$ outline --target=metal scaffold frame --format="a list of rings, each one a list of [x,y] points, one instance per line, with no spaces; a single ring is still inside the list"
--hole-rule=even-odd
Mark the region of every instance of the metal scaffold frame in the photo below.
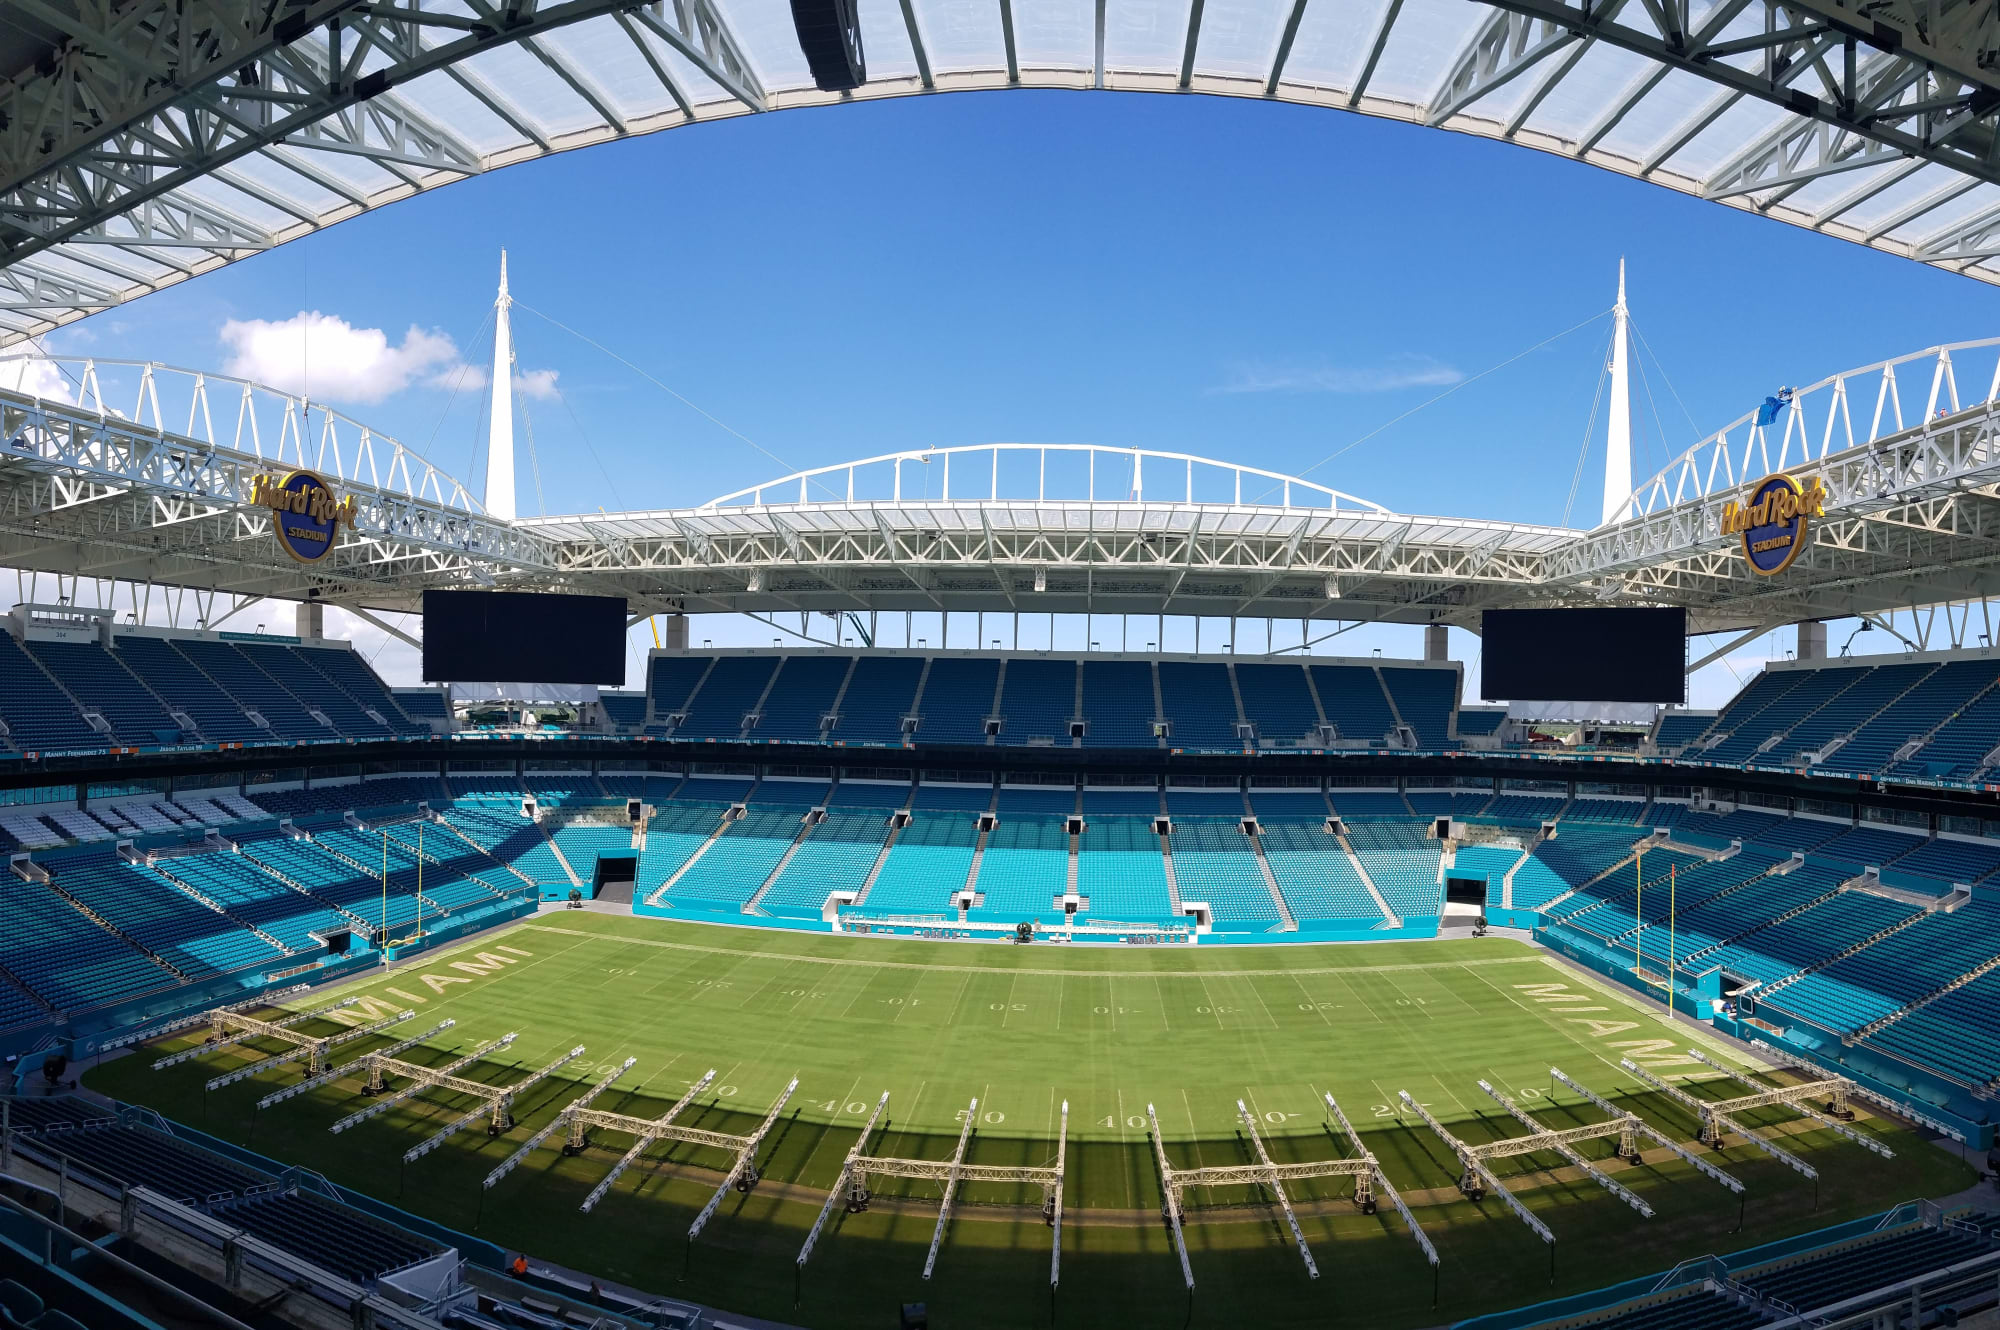
[[[823,1228],[836,1203],[844,1202],[847,1213],[859,1213],[867,1209],[871,1196],[866,1184],[869,1176],[938,1181],[943,1184],[940,1210],[922,1275],[930,1280],[947,1229],[957,1189],[963,1183],[1009,1183],[1038,1185],[1042,1190],[1044,1219],[1052,1227],[1050,1290],[1059,1286],[1064,1182],[1066,1161],[1068,1102],[1061,1103],[1056,1154],[1052,1165],[1035,1166],[984,1165],[965,1162],[978,1115],[978,1098],[971,1099],[954,1153],[949,1159],[918,1159],[868,1155],[867,1147],[890,1097],[885,1090],[849,1152],[823,1206],[795,1261],[801,1269],[811,1256]]]
[[[293,1060],[303,1054],[310,1058],[309,1073],[316,1074],[323,1069],[326,1037],[307,1036],[290,1028],[354,1004],[358,1000],[352,997],[268,1022],[245,1014],[250,1009],[267,1004],[264,1000],[228,1007],[219,1007],[186,1021],[181,1028],[205,1023],[210,1026],[208,1037],[201,1043],[159,1059],[151,1065],[156,1072],[206,1055],[254,1038],[267,1038],[293,1045],[290,1051],[244,1069],[250,1073]],[[211,1082],[207,1088],[216,1088],[216,1082]]]
[[[434,1088],[486,1098],[489,1102],[483,1110],[492,1112],[496,1132],[506,1129],[502,1120],[509,1121],[503,1097],[490,1085],[460,1077],[456,1074],[491,1054],[510,1047],[519,1035],[514,1031],[495,1040],[483,1041],[467,1053],[437,1068],[406,1062],[384,1052],[364,1055],[357,1063],[368,1073],[362,1094],[386,1096],[334,1123],[330,1129],[335,1135],[383,1114],[405,1101]],[[408,1079],[411,1083],[398,1091],[388,1092],[387,1080],[392,1077]]]
[[[489,1117],[488,1134],[493,1137],[503,1134],[513,1126],[512,1105],[519,1094],[546,1079],[585,1052],[585,1046],[577,1045],[518,1082],[502,1086],[489,1086],[475,1097],[482,1099],[479,1105],[457,1118],[424,1141],[406,1151],[402,1157],[404,1163],[412,1162],[442,1145],[447,1140],[482,1117]],[[475,1093],[466,1087],[478,1084],[445,1077],[430,1088],[446,1088],[455,1093]]]
[[[265,1109],[299,1095],[348,1077],[366,1066],[370,1057],[394,1057],[455,1026],[455,1019],[447,1018],[427,1030],[360,1058],[266,1095],[255,1104],[258,1109]]]
[[[718,1074],[711,1068],[660,1118],[649,1119],[591,1108],[590,1103],[633,1065],[630,1059],[565,1109],[554,1124],[535,1136],[488,1177],[485,1186],[494,1184],[559,1127],[566,1132],[565,1154],[575,1155],[587,1148],[592,1128],[632,1135],[636,1141],[591,1191],[579,1208],[590,1213],[629,1167],[654,1143],[664,1140],[722,1151],[733,1157],[715,1193],[690,1226],[687,1236],[690,1243],[699,1235],[731,1186],[746,1194],[761,1178],[755,1155],[799,1084],[793,1076],[752,1133],[738,1134],[680,1125],[676,1120]]]
[[[1818,1181],[1817,1169],[1734,1120],[1737,1114],[1767,1107],[1786,1107],[1844,1138],[1885,1158],[1894,1158],[1894,1151],[1877,1140],[1846,1125],[1841,1119],[1853,1117],[1847,1103],[1854,1084],[1843,1077],[1833,1076],[1783,1087],[1760,1087],[1750,1094],[1717,1101],[1704,1101],[1624,1058],[1620,1065],[1694,1114],[1701,1123],[1700,1140],[1718,1150],[1731,1133],[1808,1178]],[[1755,1085],[1745,1075],[1696,1050],[1689,1050],[1695,1060],[1744,1085]],[[1831,1099],[1827,1111],[1816,1110],[1808,1101],[1825,1095]]]
[[[1187,1290],[1195,1286],[1184,1237],[1187,1189],[1197,1187],[1256,1186],[1268,1189],[1281,1209],[1310,1277],[1319,1278],[1318,1267],[1282,1183],[1323,1177],[1350,1176],[1354,1178],[1354,1202],[1363,1213],[1376,1213],[1376,1193],[1386,1196],[1402,1217],[1433,1269],[1440,1264],[1437,1251],[1381,1168],[1375,1156],[1360,1145],[1360,1137],[1330,1093],[1323,1094],[1324,1102],[1357,1152],[1357,1156],[1279,1164],[1271,1158],[1244,1099],[1237,1100],[1238,1115],[1247,1132],[1255,1163],[1175,1170],[1169,1163],[1153,1106],[1147,1105],[1148,1124],[1162,1187],[1162,1213],[1174,1237]]]

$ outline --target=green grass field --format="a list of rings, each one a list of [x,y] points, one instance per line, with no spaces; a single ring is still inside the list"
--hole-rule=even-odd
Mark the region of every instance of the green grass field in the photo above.
[[[1824,1175],[1819,1188],[1744,1145],[1716,1157],[1749,1187],[1741,1233],[1735,1197],[1675,1159],[1616,1173],[1658,1211],[1645,1220],[1549,1155],[1506,1160],[1499,1169],[1559,1237],[1553,1285],[1546,1248],[1494,1198],[1476,1206],[1457,1195],[1453,1159],[1427,1128],[1397,1120],[1397,1091],[1408,1091],[1471,1142],[1521,1133],[1475,1083],[1485,1077],[1557,1127],[1602,1119],[1568,1090],[1550,1096],[1552,1064],[1686,1141],[1695,1120],[1617,1066],[1626,1056],[1711,1098],[1744,1092],[1685,1057],[1691,1034],[1519,943],[1497,939],[1315,947],[1077,950],[800,935],[561,911],[337,991],[458,1023],[413,1059],[439,1064],[509,1030],[521,1037],[475,1078],[504,1084],[581,1042],[589,1053],[517,1104],[520,1126],[499,1140],[474,1129],[406,1168],[399,1155],[472,1104],[429,1094],[339,1137],[326,1127],[358,1104],[347,1080],[259,1113],[252,1101],[299,1076],[287,1070],[204,1095],[203,1080],[256,1054],[224,1051],[156,1074],[149,1049],[92,1070],[86,1083],[491,1240],[657,1292],[814,1327],[882,1326],[900,1301],[926,1299],[940,1328],[1098,1323],[1179,1324],[1190,1310],[1165,1228],[1144,1114],[1154,1104],[1177,1166],[1243,1161],[1234,1103],[1246,1100],[1278,1159],[1340,1154],[1318,1098],[1331,1090],[1411,1203],[1444,1258],[1435,1309],[1431,1272],[1393,1212],[1361,1216],[1333,1180],[1292,1188],[1323,1276],[1310,1281],[1275,1210],[1247,1194],[1193,1196],[1194,1325],[1308,1325],[1423,1326],[1585,1288],[1970,1185],[1973,1171],[1912,1134],[1866,1119],[1898,1152],[1889,1162],[1820,1130],[1785,1138]],[[892,1098],[874,1153],[948,1158],[970,1099],[980,1101],[971,1161],[1043,1163],[1052,1157],[1059,1102],[1071,1104],[1062,1289],[1053,1303],[1047,1289],[1049,1233],[1030,1197],[967,1188],[931,1283],[919,1277],[936,1216],[935,1189],[918,1185],[829,1225],[793,1305],[795,1253],[865,1116],[885,1089]],[[638,1061],[598,1106],[655,1117],[710,1067],[718,1077],[683,1121],[748,1131],[794,1074],[801,1085],[766,1145],[766,1181],[746,1198],[732,1193],[691,1252],[683,1235],[718,1180],[701,1150],[655,1148],[590,1216],[576,1207],[631,1141],[606,1133],[575,1159],[548,1145],[483,1199],[479,1179],[587,1084],[629,1055]],[[1798,1117],[1775,1109],[1748,1119],[1789,1130]],[[1612,1142],[1592,1142],[1584,1154],[1608,1159]],[[345,1046],[340,1062],[386,1040]]]

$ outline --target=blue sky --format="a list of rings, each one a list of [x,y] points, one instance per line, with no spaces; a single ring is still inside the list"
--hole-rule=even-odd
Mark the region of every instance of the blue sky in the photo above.
[[[267,327],[313,311],[310,388],[477,482],[483,396],[458,366],[485,362],[499,249],[508,249],[541,492],[524,455],[519,482],[523,512],[686,505],[799,468],[912,447],[1009,440],[1144,445],[1297,472],[1321,481],[1403,511],[1562,522],[1605,351],[1617,267],[1625,256],[1642,372],[1634,381],[1635,476],[1737,416],[1773,389],[1928,345],[1991,334],[2000,294],[1981,284],[1528,150],[1320,109],[1215,98],[1018,91],[921,98],[743,118],[531,162],[390,207],[55,334],[54,349],[269,371],[298,330]],[[1345,638],[1358,653],[1417,654],[1415,629],[1361,629]],[[1600,413],[1571,521],[1594,520],[1602,474]],[[726,430],[542,316],[588,334],[726,424]],[[1384,422],[1582,322],[1586,326],[1372,435]],[[1698,682],[1696,701],[1718,702],[1734,682],[1719,666]],[[732,641],[739,629],[712,623],[696,634]]]

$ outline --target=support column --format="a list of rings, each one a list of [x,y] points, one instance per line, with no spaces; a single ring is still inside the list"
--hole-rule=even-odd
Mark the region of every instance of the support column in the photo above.
[[[295,613],[295,635],[306,641],[317,641],[324,638],[324,605],[316,602],[303,602],[297,605]]]
[[[1796,658],[1801,661],[1825,659],[1827,655],[1827,627],[1823,621],[1806,621],[1796,625]]]
[[[688,616],[684,614],[671,614],[666,619],[665,645],[668,649],[686,650],[689,643],[689,623]]]
[[[1442,624],[1433,624],[1425,626],[1425,644],[1424,661],[1429,662],[1443,662],[1449,660],[1448,627]]]

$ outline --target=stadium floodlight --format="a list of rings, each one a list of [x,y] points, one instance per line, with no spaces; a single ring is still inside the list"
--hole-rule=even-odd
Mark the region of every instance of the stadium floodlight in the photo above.
[[[953,1155],[949,1160],[899,1158],[866,1154],[867,1144],[889,1099],[886,1090],[845,1160],[824,1206],[800,1251],[797,1264],[803,1268],[835,1203],[844,1200],[849,1214],[866,1210],[871,1196],[866,1183],[871,1176],[936,1181],[944,1185],[939,1216],[925,1262],[924,1279],[931,1279],[949,1220],[957,1188],[965,1182],[1033,1184],[1042,1189],[1044,1218],[1054,1231],[1049,1282],[1053,1290],[1059,1284],[1063,1185],[1066,1165],[1068,1102],[1061,1103],[1056,1156],[1051,1166],[1012,1166],[979,1164],[966,1161],[979,1113],[976,1097],[965,1111],[961,1134]]]
[[[798,1087],[798,1079],[795,1075],[769,1110],[757,1130],[746,1138],[734,1164],[726,1174],[709,1201],[693,1222],[687,1235],[691,1243],[699,1234],[732,1186],[746,1194],[761,1177],[755,1163],[756,1151],[772,1127],[786,1103]]]
[[[1673,1153],[1698,1171],[1740,1196],[1745,1192],[1744,1184],[1634,1115],[1633,1130]],[[1599,1107],[1608,1114],[1616,1115],[1622,1112],[1608,1100],[1569,1077],[1559,1069],[1551,1067],[1550,1076]]]
[[[518,1094],[550,1076],[586,1051],[584,1045],[577,1045],[520,1081],[503,1086],[489,1086],[478,1106],[460,1116],[425,1141],[405,1152],[403,1162],[407,1164],[436,1149],[454,1135],[482,1117],[489,1117],[489,1134],[497,1136],[510,1129],[513,1124],[511,1105]],[[457,1094],[457,1084],[447,1086]]]
[[[884,1091],[856,1141],[848,1153],[824,1204],[798,1254],[795,1265],[801,1269],[809,1259],[834,1204],[846,1195],[850,1214],[865,1206],[865,1189],[856,1185],[862,1194],[858,1197],[849,1191],[850,1182],[854,1180],[856,1167],[862,1156],[889,1099],[889,1091]]]
[[[1358,1133],[1329,1093],[1324,1101],[1357,1152],[1356,1156],[1278,1163],[1271,1158],[1245,1099],[1237,1100],[1238,1117],[1248,1133],[1255,1160],[1250,1163],[1175,1170],[1167,1159],[1155,1116],[1149,1105],[1149,1119],[1164,1196],[1162,1210],[1172,1227],[1183,1258],[1183,1274],[1190,1291],[1193,1286],[1191,1270],[1185,1259],[1184,1223],[1187,1189],[1254,1186],[1268,1190],[1275,1198],[1288,1225],[1310,1277],[1319,1278],[1318,1268],[1283,1183],[1329,1177],[1353,1177],[1355,1204],[1366,1214],[1376,1213],[1376,1191],[1388,1196],[1434,1269],[1440,1263],[1435,1247],[1417,1224],[1415,1218],[1382,1171],[1378,1159],[1361,1145]]]
[[[1180,1194],[1172,1183],[1174,1175],[1166,1156],[1154,1105],[1149,1102],[1147,1106],[1147,1118],[1163,1192],[1162,1212],[1169,1224],[1175,1243],[1186,1289],[1192,1294],[1195,1284],[1184,1237],[1182,1208]]]
[[[359,998],[350,997],[326,1005],[271,1021],[258,1020],[243,1014],[245,1009],[260,1003],[221,1007],[188,1019],[182,1028],[206,1021],[210,1026],[210,1037],[201,1044],[157,1060],[151,1068],[157,1071],[227,1048],[252,1038],[271,1038],[295,1045],[304,1045],[311,1040],[292,1031],[291,1027],[355,1004]],[[323,1068],[315,1066],[311,1069],[315,1074]]]
[[[368,1069],[368,1079],[364,1093],[379,1094],[385,1091],[388,1076],[409,1077],[411,1084],[335,1122],[329,1131],[338,1134],[387,1112],[392,1108],[434,1086],[445,1086],[459,1091],[463,1087],[482,1087],[482,1083],[460,1079],[454,1074],[489,1054],[509,1047],[518,1037],[517,1032],[510,1032],[496,1040],[483,1042],[468,1053],[438,1068],[431,1068],[400,1061],[381,1054],[368,1054],[361,1060]]]
[[[414,1011],[404,1010],[385,1018],[347,1030],[338,1035],[303,1041],[293,1049],[213,1078],[205,1084],[205,1089],[212,1090],[256,1076],[274,1068],[296,1061],[303,1057],[308,1059],[307,1075],[315,1075],[325,1070],[325,1056],[329,1049],[375,1034],[414,1017]]]
[[[1816,1122],[1830,1131],[1887,1159],[1895,1157],[1892,1149],[1867,1134],[1856,1131],[1841,1120],[1853,1118],[1847,1103],[1855,1085],[1845,1077],[1832,1076],[1806,1081],[1796,1087],[1757,1087],[1758,1092],[1740,1099],[1710,1106],[1727,1116],[1752,1109],[1781,1104]],[[1693,1059],[1747,1085],[1755,1084],[1733,1069],[1692,1047],[1689,1051]],[[1822,1093],[1830,1097],[1829,1111],[1823,1112],[1812,1107],[1809,1101]]]
[[[1419,1225],[1413,1213],[1388,1178],[1373,1155],[1362,1146],[1360,1137],[1330,1092],[1323,1092],[1324,1101],[1358,1155],[1371,1165],[1374,1188],[1388,1198],[1403,1220],[1434,1271],[1440,1264],[1440,1257],[1433,1243]],[[1356,1202],[1366,1211],[1373,1208],[1371,1201],[1364,1199],[1362,1192],[1363,1177],[1357,1176]]]
[[[1577,1141],[1618,1137],[1617,1157],[1629,1161],[1638,1159],[1634,1116],[1625,1112],[1603,1122],[1565,1130],[1549,1129],[1521,1109],[1513,1099],[1483,1079],[1476,1081],[1480,1088],[1520,1124],[1529,1128],[1532,1134],[1525,1137],[1512,1137],[1473,1147],[1485,1159],[1551,1151],[1560,1155],[1642,1216],[1650,1219],[1656,1213],[1641,1197],[1605,1174],[1573,1147]]]
[[[550,1123],[532,1135],[510,1156],[486,1176],[482,1183],[482,1189],[490,1189],[528,1157],[545,1141],[558,1131],[568,1129],[571,1114],[576,1110],[587,1106],[636,1064],[637,1058],[628,1056],[622,1063],[606,1074],[585,1093],[569,1105]]]
[[[274,1005],[286,998],[308,990],[311,985],[297,984],[283,989],[266,991],[251,999],[179,1018],[135,1031],[97,1045],[100,1053],[164,1037],[206,1022],[212,1022],[217,1012],[237,1013]],[[214,1049],[212,1044],[204,1044],[154,1063],[153,1070],[158,1069]]]
[[[1817,1170],[1794,1155],[1735,1122],[1727,1110],[1732,1106],[1739,1106],[1739,1101],[1709,1101],[1701,1100],[1627,1059],[1621,1059],[1621,1067],[1670,1097],[1694,1114],[1702,1124],[1700,1138],[1704,1144],[1719,1148],[1728,1132],[1735,1131],[1749,1144],[1815,1182],[1820,1178]],[[1784,1099],[1770,1099],[1750,1095],[1748,1099],[1764,1099],[1761,1105],[1740,1104],[1740,1108],[1789,1103]]]
[[[455,1019],[447,1018],[426,1031],[353,1061],[269,1094],[257,1101],[255,1107],[261,1110],[346,1077],[365,1066],[370,1058],[395,1056],[430,1039],[455,1025]]]
[[[627,1132],[639,1138],[613,1168],[610,1174],[592,1189],[580,1207],[581,1212],[589,1213],[622,1174],[652,1142],[660,1138],[664,1131],[692,1102],[695,1096],[712,1082],[717,1073],[715,1069],[710,1069],[694,1082],[678,1101],[659,1119],[649,1120],[584,1108],[574,1108],[565,1115],[568,1120],[567,1153],[580,1153],[588,1144],[588,1133],[591,1128],[601,1126],[610,1130]]]
[[[1489,1192],[1498,1196],[1519,1219],[1546,1244],[1553,1246],[1556,1241],[1555,1234],[1518,1199],[1490,1169],[1472,1146],[1456,1137],[1407,1091],[1398,1091],[1399,1102],[1422,1120],[1459,1159],[1463,1170],[1457,1184],[1461,1192],[1474,1200]]]

